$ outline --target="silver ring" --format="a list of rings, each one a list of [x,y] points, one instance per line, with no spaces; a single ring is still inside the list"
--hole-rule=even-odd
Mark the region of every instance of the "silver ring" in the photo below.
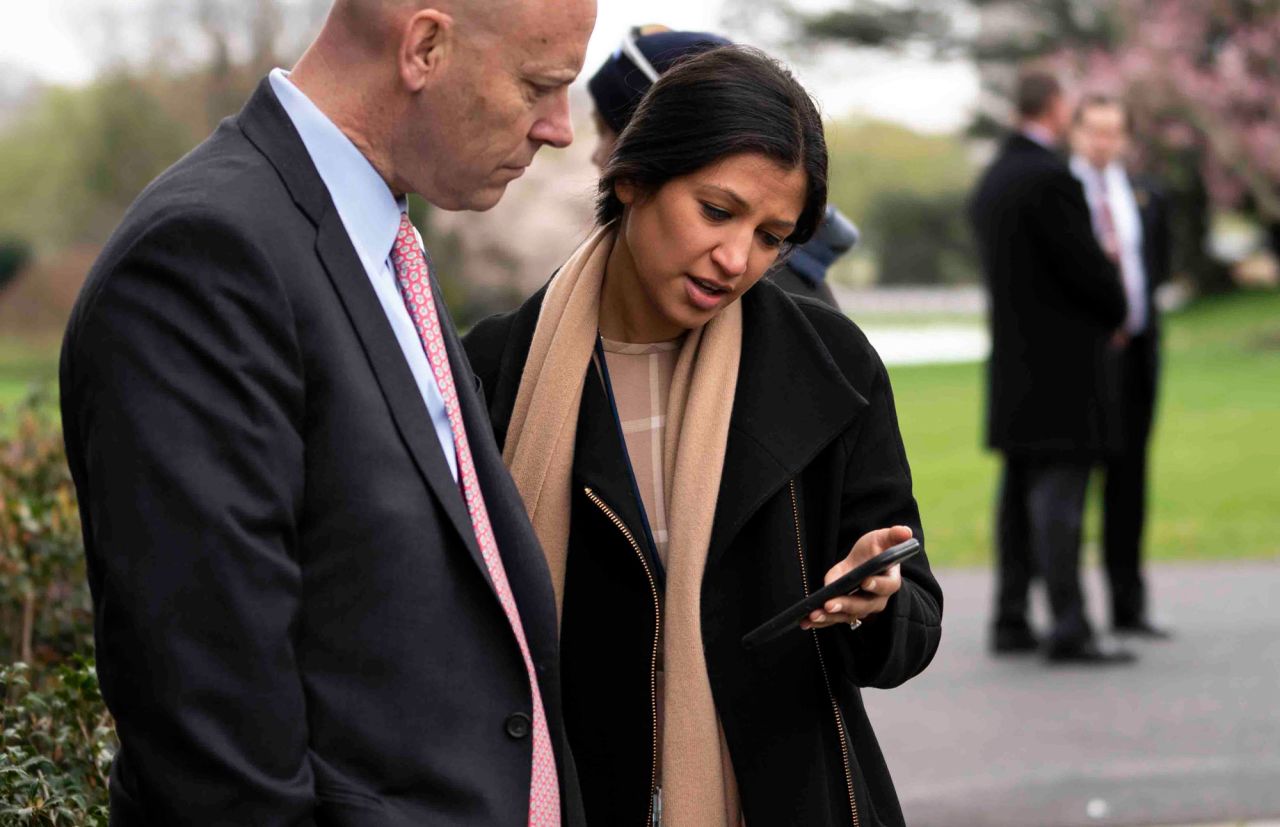
[[[862,624],[862,619],[855,619],[849,623],[850,630],[857,630]]]

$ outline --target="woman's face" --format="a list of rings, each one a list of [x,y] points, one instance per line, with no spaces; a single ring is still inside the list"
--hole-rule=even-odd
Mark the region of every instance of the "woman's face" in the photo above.
[[[620,182],[615,189],[625,208],[620,231],[635,266],[638,291],[655,322],[670,329],[686,330],[700,327],[753,286],[775,262],[785,239],[792,233],[804,207],[807,181],[803,167],[788,167],[756,153],[730,156],[687,176],[671,180],[655,192],[643,193],[628,183]]]
[[[618,137],[618,133],[614,132],[602,118],[597,111],[593,111],[592,115],[597,134],[597,142],[592,154],[591,159],[598,170],[603,170],[616,144]]]

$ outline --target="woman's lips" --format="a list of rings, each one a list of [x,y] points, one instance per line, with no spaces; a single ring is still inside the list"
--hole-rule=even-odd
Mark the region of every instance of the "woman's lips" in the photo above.
[[[686,275],[685,280],[687,293],[694,306],[703,311],[710,311],[716,309],[730,293],[728,289],[713,282]]]

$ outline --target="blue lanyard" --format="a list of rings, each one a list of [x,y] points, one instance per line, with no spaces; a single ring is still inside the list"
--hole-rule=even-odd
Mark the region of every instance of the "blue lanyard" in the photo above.
[[[630,458],[608,369],[602,338],[597,334],[595,352],[598,366],[612,414],[619,441],[622,447],[623,461],[636,505],[640,512],[644,537],[646,541],[646,552],[652,565],[660,590],[664,590],[666,574],[664,566],[659,556],[647,514]],[[659,474],[663,469],[655,469]]]

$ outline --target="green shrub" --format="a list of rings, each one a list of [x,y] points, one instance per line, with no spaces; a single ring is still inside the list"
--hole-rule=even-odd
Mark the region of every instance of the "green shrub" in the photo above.
[[[0,694],[5,702],[0,718],[0,823],[38,827],[80,826],[105,827],[108,823],[108,778],[110,766],[118,747],[111,719],[103,704],[92,662],[78,655],[39,679],[25,663],[0,667]]]
[[[16,277],[29,261],[31,256],[31,247],[24,240],[8,238],[0,240],[0,291]]]
[[[892,191],[878,194],[872,202],[865,220],[865,237],[877,260],[878,284],[943,285],[975,282],[978,278],[975,250],[965,216],[965,194],[959,190],[935,194],[923,194],[905,191]]]
[[[7,435],[0,435],[0,660],[18,660],[37,665],[57,663],[74,654],[89,651],[92,645],[92,616],[78,510],[58,424],[49,393],[38,393],[2,419]]]
[[[40,393],[0,417],[0,664],[17,661],[0,667],[0,697],[5,705],[0,713],[0,824],[51,827],[108,824],[107,776],[117,747],[112,721],[100,695],[92,658],[92,619],[77,505],[50,393]]]

